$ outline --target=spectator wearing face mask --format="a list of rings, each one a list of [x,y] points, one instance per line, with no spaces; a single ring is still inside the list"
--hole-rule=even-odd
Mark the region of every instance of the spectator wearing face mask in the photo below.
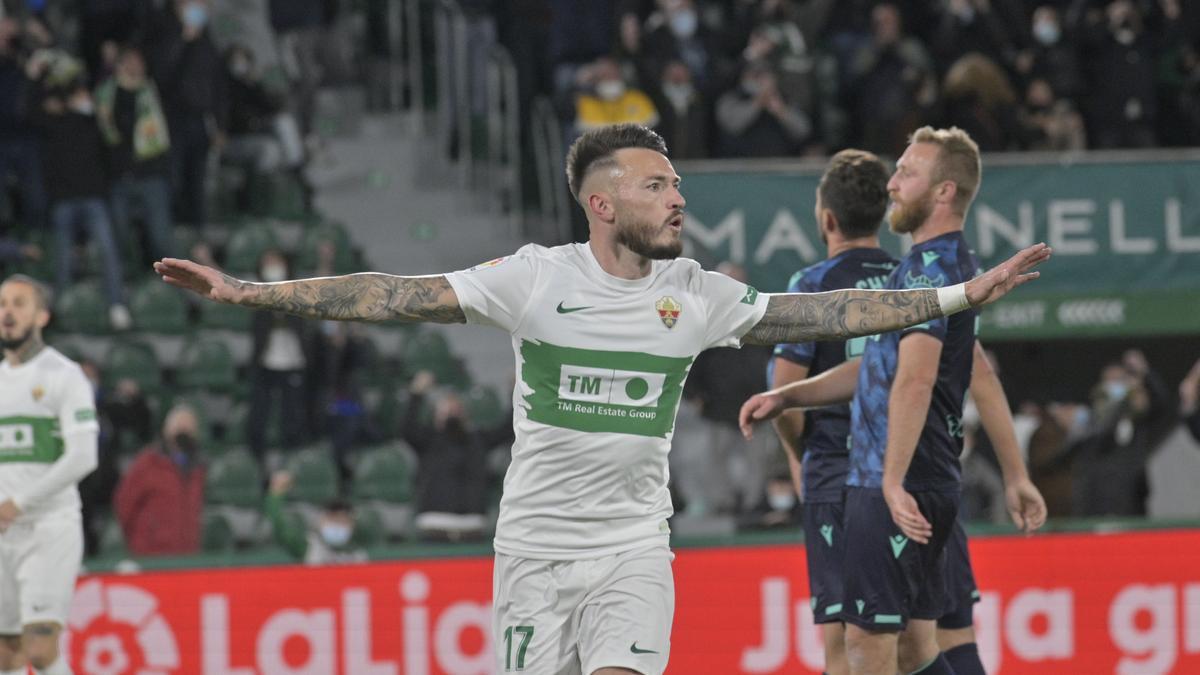
[[[1016,60],[1016,71],[1024,81],[1029,82],[1033,79],[1043,79],[1057,95],[1069,99],[1077,98],[1083,91],[1082,73],[1075,36],[1065,30],[1058,9],[1050,5],[1044,5],[1034,9],[1030,31],[1034,44],[1018,53]]]
[[[365,562],[368,558],[368,552],[354,544],[355,517],[351,503],[337,498],[325,505],[311,526],[306,525],[299,515],[289,514],[285,509],[285,500],[293,482],[291,474],[285,471],[279,471],[272,475],[264,507],[275,541],[294,558],[308,565],[318,565]]]
[[[205,182],[209,149],[223,145],[227,126],[228,107],[225,68],[208,29],[212,8],[207,0],[176,0],[172,11],[165,11],[158,30],[161,37],[156,53],[154,77],[162,90],[163,102],[171,131],[175,205],[180,220],[197,228],[203,227],[207,219]]]
[[[798,498],[790,476],[786,471],[771,476],[766,482],[764,494],[755,508],[739,518],[739,529],[744,530],[801,527],[803,506]]]
[[[430,371],[419,371],[409,385],[409,400],[401,434],[420,457],[418,484],[416,527],[424,539],[457,540],[478,538],[483,535],[487,505],[487,454],[490,449],[512,438],[512,425],[505,416],[496,429],[476,429],[469,418],[463,400],[454,392],[443,392],[433,405],[432,423],[424,421],[424,409],[436,383]]]
[[[708,105],[703,94],[696,89],[690,70],[682,61],[671,61],[662,72],[661,82],[654,96],[656,106],[661,116],[657,130],[663,137],[674,159],[687,159],[704,158],[708,156]]]
[[[1071,101],[1056,96],[1048,81],[1044,79],[1038,78],[1030,82],[1026,92],[1024,105],[1021,112],[1022,123],[1028,133],[1028,142],[1026,149],[1038,151],[1077,151],[1084,150],[1086,146],[1086,137],[1083,120]]]
[[[1167,14],[1136,4],[1130,0],[1113,0],[1100,9],[1089,10],[1085,15],[1082,36],[1087,101],[1084,110],[1091,147],[1099,149],[1151,147],[1157,143],[1159,59],[1164,53],[1176,48],[1180,35],[1178,12]]]
[[[132,324],[122,285],[122,267],[107,203],[108,181],[104,169],[106,156],[104,144],[96,119],[94,102],[84,80],[82,63],[66,55],[55,56],[48,52],[41,52],[44,58],[31,58],[27,65],[30,77],[36,80],[47,74],[66,82],[49,84],[50,90],[40,89],[45,95],[34,98],[30,119],[43,133],[43,167],[50,207],[50,221],[56,236],[56,289],[60,292],[71,285],[76,228],[83,229],[102,254],[104,286],[109,303],[110,322],[116,330],[127,330]]]
[[[251,451],[262,461],[265,457],[268,424],[273,420],[279,425],[281,440],[286,448],[298,447],[308,432],[305,397],[309,366],[314,363],[314,341],[313,325],[302,318],[275,312],[260,311],[254,313],[252,321],[251,392],[249,411],[247,418],[247,435]],[[261,282],[275,282],[287,280],[290,276],[287,261],[281,252],[272,249],[264,252],[260,260],[259,275]],[[277,417],[271,416],[278,404]]]
[[[136,240],[132,228],[132,213],[140,209],[149,244],[151,260],[176,254],[171,209],[169,150],[171,146],[169,131],[157,88],[147,76],[143,53],[133,45],[119,48],[113,76],[100,84],[96,91],[97,121],[108,150],[108,169],[112,180],[110,203],[113,219],[119,239]]]
[[[659,113],[649,96],[639,89],[629,87],[616,61],[610,57],[602,57],[588,67],[580,69],[577,76],[578,91],[574,101],[575,113],[574,122],[575,132],[580,133],[610,125],[625,123],[635,123],[650,127],[657,126],[659,119]]]
[[[1196,441],[1200,444],[1200,360],[1198,360],[1191,369],[1179,386],[1180,412],[1189,431]]]
[[[198,422],[195,412],[187,405],[179,405],[169,411],[163,424],[161,442],[142,450],[119,481],[113,500],[114,511],[121,525],[129,551],[135,555],[179,555],[196,553],[200,547],[205,478],[206,472],[198,437]]]
[[[1146,474],[1146,461],[1170,430],[1175,418],[1168,404],[1169,394],[1161,378],[1153,371],[1140,350],[1129,350],[1120,362],[1107,365],[1093,390],[1090,422],[1082,438],[1072,444],[1074,483],[1074,516],[1145,516],[1149,489]]]
[[[658,0],[659,11],[652,14],[646,21],[642,52],[645,63],[642,70],[649,73],[661,72],[669,61],[679,60],[686,64],[699,88],[706,89],[721,79],[726,69],[723,63],[719,61],[720,52],[715,43],[716,38],[702,22],[696,3],[692,0]]]
[[[813,128],[810,118],[802,111],[786,100],[778,85],[777,77],[770,65],[762,62],[753,62],[745,67],[739,85],[721,95],[716,102],[716,119],[718,131],[717,148],[721,157],[781,157],[798,155],[811,136]]]

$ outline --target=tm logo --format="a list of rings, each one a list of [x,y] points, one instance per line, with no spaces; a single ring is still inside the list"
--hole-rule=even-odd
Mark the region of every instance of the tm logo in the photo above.
[[[591,403],[599,403],[635,407],[651,407],[657,404],[662,394],[666,376],[662,373],[632,371],[565,365],[561,366],[558,393],[559,399]]]

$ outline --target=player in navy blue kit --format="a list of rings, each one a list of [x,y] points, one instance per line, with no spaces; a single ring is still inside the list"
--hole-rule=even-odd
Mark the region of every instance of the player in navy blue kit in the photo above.
[[[825,671],[830,675],[844,675],[847,671],[844,646],[844,627],[841,621],[844,538],[842,532],[843,496],[847,470],[850,427],[850,407],[844,404],[805,412],[786,413],[775,419],[775,429],[784,448],[798,493],[803,497],[805,541],[814,621],[822,627],[825,650]],[[887,207],[888,169],[878,157],[865,151],[845,150],[833,156],[817,188],[815,214],[821,237],[827,247],[827,259],[796,273],[789,283],[788,292],[819,292],[849,288],[883,288],[897,261],[879,247],[878,231]],[[862,354],[866,337],[844,341],[810,342],[777,345],[769,371],[770,387],[775,388],[818,375]]]
[[[848,625],[845,637],[851,673],[891,675],[896,672],[953,673],[945,657],[939,654],[935,623],[946,607],[945,545],[953,530],[958,506],[963,399],[971,382],[976,349],[974,310],[869,339],[861,364],[848,364],[806,382],[808,397],[796,386],[752,398],[743,408],[741,421],[747,432],[751,421],[770,417],[786,406],[828,405],[856,392],[852,405],[851,445],[845,511],[846,569],[841,617]],[[979,150],[963,131],[918,129],[888,186],[893,205],[889,218],[893,231],[913,234],[914,246],[889,279],[889,288],[924,288],[953,286],[974,277],[978,268],[961,233],[966,212],[980,184]],[[1010,505],[1025,524],[1040,524],[1045,508],[1028,478],[1011,474]]]

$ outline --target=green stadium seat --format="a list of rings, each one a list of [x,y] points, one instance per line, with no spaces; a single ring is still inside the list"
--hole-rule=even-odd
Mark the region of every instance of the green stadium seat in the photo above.
[[[191,338],[184,346],[180,356],[176,377],[177,384],[184,389],[189,390],[203,389],[212,391],[229,392],[237,388],[239,383],[233,355],[229,347],[222,340],[209,336]]]
[[[406,455],[394,444],[363,450],[355,467],[351,495],[357,501],[381,501],[393,503],[409,503],[412,498],[412,468]]]
[[[246,332],[250,332],[253,313],[245,308],[229,304],[205,301],[200,306],[200,328]]]
[[[121,340],[112,342],[105,356],[103,374],[110,386],[123,379],[130,379],[136,382],[143,392],[152,395],[158,393],[162,386],[162,375],[161,368],[153,348],[147,343],[137,340]]]
[[[352,545],[359,547],[369,547],[376,546],[384,542],[386,538],[386,532],[382,516],[377,509],[367,505],[355,506],[354,515],[355,522],[352,540]]]
[[[313,271],[317,268],[319,247],[325,242],[332,242],[335,247],[334,270],[338,275],[358,271],[358,262],[355,258],[350,237],[344,226],[337,222],[327,221],[306,228],[299,247],[296,264],[298,270]]]
[[[215,458],[210,462],[206,479],[205,494],[208,504],[238,507],[257,510],[261,508],[263,479],[257,461],[245,450],[227,452]]]
[[[108,302],[98,283],[94,281],[83,281],[74,284],[63,291],[56,301],[54,314],[58,328],[65,332],[91,334],[106,334],[112,332],[108,314]]]
[[[338,497],[339,491],[337,469],[329,449],[323,446],[313,446],[298,451],[287,461],[287,470],[292,474],[293,484],[288,497],[294,501],[323,505]]]
[[[181,293],[156,278],[150,278],[137,285],[130,294],[130,306],[135,328],[140,331],[165,334],[183,334],[190,330],[188,319],[188,306]]]
[[[262,223],[254,222],[248,222],[233,227],[232,233],[226,247],[225,266],[229,271],[237,273],[252,273],[257,272],[260,258],[263,252],[269,249],[279,249],[279,244],[274,231],[268,226]]]
[[[281,171],[267,174],[251,174],[248,185],[249,211],[257,216],[286,219],[301,218],[306,214],[303,188],[296,176],[289,172]]]
[[[405,378],[409,379],[421,370],[428,370],[433,373],[438,384],[464,390],[470,386],[470,377],[461,361],[454,356],[445,337],[439,332],[427,330],[419,330],[410,334],[404,343],[401,356]]]
[[[201,547],[203,551],[211,553],[220,552],[232,552],[235,548],[235,537],[232,525],[223,514],[209,512],[204,514],[201,535]]]
[[[497,427],[504,422],[507,411],[499,395],[493,388],[482,385],[476,385],[467,392],[464,402],[473,425],[477,428],[489,429]]]

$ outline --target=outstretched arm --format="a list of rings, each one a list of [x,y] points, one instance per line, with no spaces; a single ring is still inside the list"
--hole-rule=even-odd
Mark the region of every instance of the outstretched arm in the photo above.
[[[1006,262],[966,283],[948,288],[876,291],[851,289],[812,294],[771,294],[764,317],[743,338],[743,342],[757,344],[791,343],[818,340],[828,340],[883,333],[922,323],[953,312],[994,302],[1016,287],[1036,278],[1040,274],[1032,269],[1050,257],[1051,249],[1044,244],[1036,244],[1020,251]]]
[[[169,284],[190,290],[210,300],[257,309],[278,311],[314,319],[382,322],[387,321],[448,323],[462,323],[466,320],[457,296],[444,275],[407,277],[376,273],[365,273],[270,283],[257,283],[240,280],[218,270],[186,260],[166,258],[154,265],[155,271]]]

